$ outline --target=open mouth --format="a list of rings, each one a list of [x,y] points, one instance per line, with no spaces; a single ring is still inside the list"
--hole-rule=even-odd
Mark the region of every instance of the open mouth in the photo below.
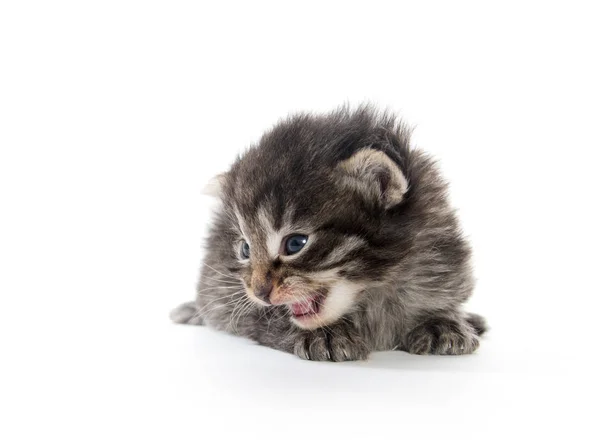
[[[320,290],[320,291],[311,296],[300,301],[289,304],[289,306],[294,318],[300,319],[317,315],[321,311],[322,305],[326,298],[326,290]]]

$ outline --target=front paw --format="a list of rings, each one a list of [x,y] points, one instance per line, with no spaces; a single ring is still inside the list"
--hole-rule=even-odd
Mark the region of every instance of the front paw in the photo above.
[[[180,324],[199,325],[203,325],[203,320],[199,313],[198,308],[195,302],[187,302],[180,305],[171,311],[170,316],[171,320],[176,323]]]
[[[442,318],[432,318],[422,323],[416,327],[408,334],[406,345],[408,353],[423,355],[433,354],[442,355],[459,355],[472,353],[479,347],[479,339],[469,325],[460,323],[450,319]]]
[[[300,334],[296,340],[294,347],[294,353],[302,359],[318,361],[333,361],[337,362],[342,361],[363,360],[367,358],[369,351],[366,345],[359,336],[347,327],[341,325],[321,328],[311,331],[307,331]]]

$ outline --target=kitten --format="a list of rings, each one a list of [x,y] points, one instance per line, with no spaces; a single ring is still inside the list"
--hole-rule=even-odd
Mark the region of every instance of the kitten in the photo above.
[[[205,325],[247,337],[259,343],[306,359],[339,361],[365,359],[371,351],[399,349],[416,354],[456,355],[474,352],[485,329],[485,319],[460,309],[473,291],[469,246],[463,237],[455,214],[447,200],[447,186],[430,158],[421,151],[409,149],[409,132],[396,117],[364,106],[354,110],[345,107],[326,115],[299,114],[280,122],[214,181],[213,190],[222,202],[211,229],[196,301],[181,305],[170,314],[173,322]]]

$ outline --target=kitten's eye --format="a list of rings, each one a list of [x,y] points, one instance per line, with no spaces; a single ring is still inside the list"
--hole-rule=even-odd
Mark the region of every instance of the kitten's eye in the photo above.
[[[240,256],[244,259],[248,259],[250,256],[250,247],[248,243],[244,240],[243,240],[240,247]]]
[[[292,235],[287,238],[285,242],[284,249],[284,255],[291,255],[296,253],[303,249],[306,244],[308,240],[308,236],[302,235]]]

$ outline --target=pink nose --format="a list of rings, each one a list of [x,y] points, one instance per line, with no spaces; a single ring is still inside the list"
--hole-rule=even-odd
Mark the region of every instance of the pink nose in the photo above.
[[[269,304],[270,302],[270,295],[273,288],[273,283],[270,280],[263,282],[254,286],[253,289],[255,296]]]

